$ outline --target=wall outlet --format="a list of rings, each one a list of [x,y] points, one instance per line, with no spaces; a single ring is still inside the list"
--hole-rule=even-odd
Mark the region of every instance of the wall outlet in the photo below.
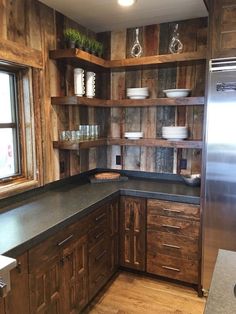
[[[116,165],[121,165],[121,155],[116,155]]]
[[[180,159],[180,169],[187,169],[187,159]]]

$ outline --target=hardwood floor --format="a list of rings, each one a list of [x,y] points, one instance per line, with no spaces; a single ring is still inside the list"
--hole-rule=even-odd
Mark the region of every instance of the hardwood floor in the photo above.
[[[203,314],[205,303],[205,298],[198,298],[196,291],[190,288],[167,282],[132,274],[124,272],[121,272],[109,287],[100,295],[95,299],[91,307],[83,313],[96,314],[166,314]]]

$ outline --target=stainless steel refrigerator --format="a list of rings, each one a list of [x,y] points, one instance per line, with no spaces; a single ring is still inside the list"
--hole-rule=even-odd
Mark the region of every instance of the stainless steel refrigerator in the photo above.
[[[202,285],[204,290],[208,290],[210,285],[215,262],[219,248],[236,251],[236,58],[212,59],[209,64],[208,89],[205,124],[205,145],[203,155],[203,184],[202,188],[203,226],[203,237],[202,248],[203,252],[202,265]]]

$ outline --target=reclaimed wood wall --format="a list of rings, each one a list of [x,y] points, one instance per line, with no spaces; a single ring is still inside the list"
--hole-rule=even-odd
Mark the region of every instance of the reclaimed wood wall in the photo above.
[[[196,61],[176,64],[159,65],[147,68],[127,70],[125,71],[113,71],[111,75],[111,97],[114,99],[121,99],[126,97],[126,88],[131,87],[149,87],[150,98],[164,97],[163,89],[178,88],[192,88],[192,96],[203,96],[205,85],[205,61]],[[133,108],[123,109],[113,109],[111,113],[111,122],[110,137],[123,137],[125,131],[144,131],[144,138],[152,138],[161,137],[161,132],[162,126],[175,125],[187,125],[189,129],[189,139],[202,139],[203,107],[199,106],[184,107],[179,107]],[[122,168],[128,170],[137,170],[155,172],[164,172],[171,173],[180,171],[180,160],[183,159],[187,160],[187,172],[194,173],[200,172],[201,166],[201,151],[197,149],[181,149],[175,150],[170,148],[127,147],[112,147],[109,152],[108,161],[108,166],[112,168]],[[175,24],[179,23],[179,29],[180,39],[184,46],[183,51],[187,52],[200,50],[206,48],[207,34],[207,18],[192,19],[194,20],[179,21],[175,23],[162,23],[164,24],[145,26],[139,28],[139,39],[144,51],[143,56],[169,53],[168,47]],[[130,51],[135,39],[135,28],[111,33],[111,59],[118,59],[126,57],[130,57]],[[121,154],[122,160],[122,166],[116,166],[116,156]]]
[[[39,153],[38,167],[40,182],[41,185],[57,180],[63,177],[79,173],[84,170],[98,166],[106,167],[106,151],[103,149],[91,149],[90,151],[80,152],[59,151],[53,148],[52,141],[58,139],[58,130],[73,129],[77,128],[79,124],[95,123],[100,123],[109,113],[107,110],[79,109],[75,106],[56,107],[51,105],[51,96],[56,96],[69,95],[73,94],[73,65],[57,62],[49,59],[49,50],[64,47],[63,32],[65,28],[70,27],[77,29],[91,37],[95,37],[96,34],[59,13],[36,0],[0,0],[0,28],[1,50],[5,42],[13,49],[15,55],[21,55],[21,47],[23,47],[35,49],[35,57],[42,56],[43,64],[41,69],[33,69],[32,84],[32,90],[34,96],[36,110],[40,111],[40,117],[39,121],[35,121],[38,131],[36,135],[37,139],[37,149]],[[102,133],[107,132],[107,125],[103,123]],[[98,91],[103,97],[106,90],[102,88]],[[108,34],[100,34],[101,39],[105,40]],[[101,74],[105,85],[107,75]],[[26,65],[30,64],[30,60],[26,60]]]

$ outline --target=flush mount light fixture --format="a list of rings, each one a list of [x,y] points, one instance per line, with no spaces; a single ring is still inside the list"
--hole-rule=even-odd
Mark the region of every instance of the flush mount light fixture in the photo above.
[[[136,1],[137,0],[119,0],[117,1],[119,5],[124,6],[129,6],[133,5]]]

